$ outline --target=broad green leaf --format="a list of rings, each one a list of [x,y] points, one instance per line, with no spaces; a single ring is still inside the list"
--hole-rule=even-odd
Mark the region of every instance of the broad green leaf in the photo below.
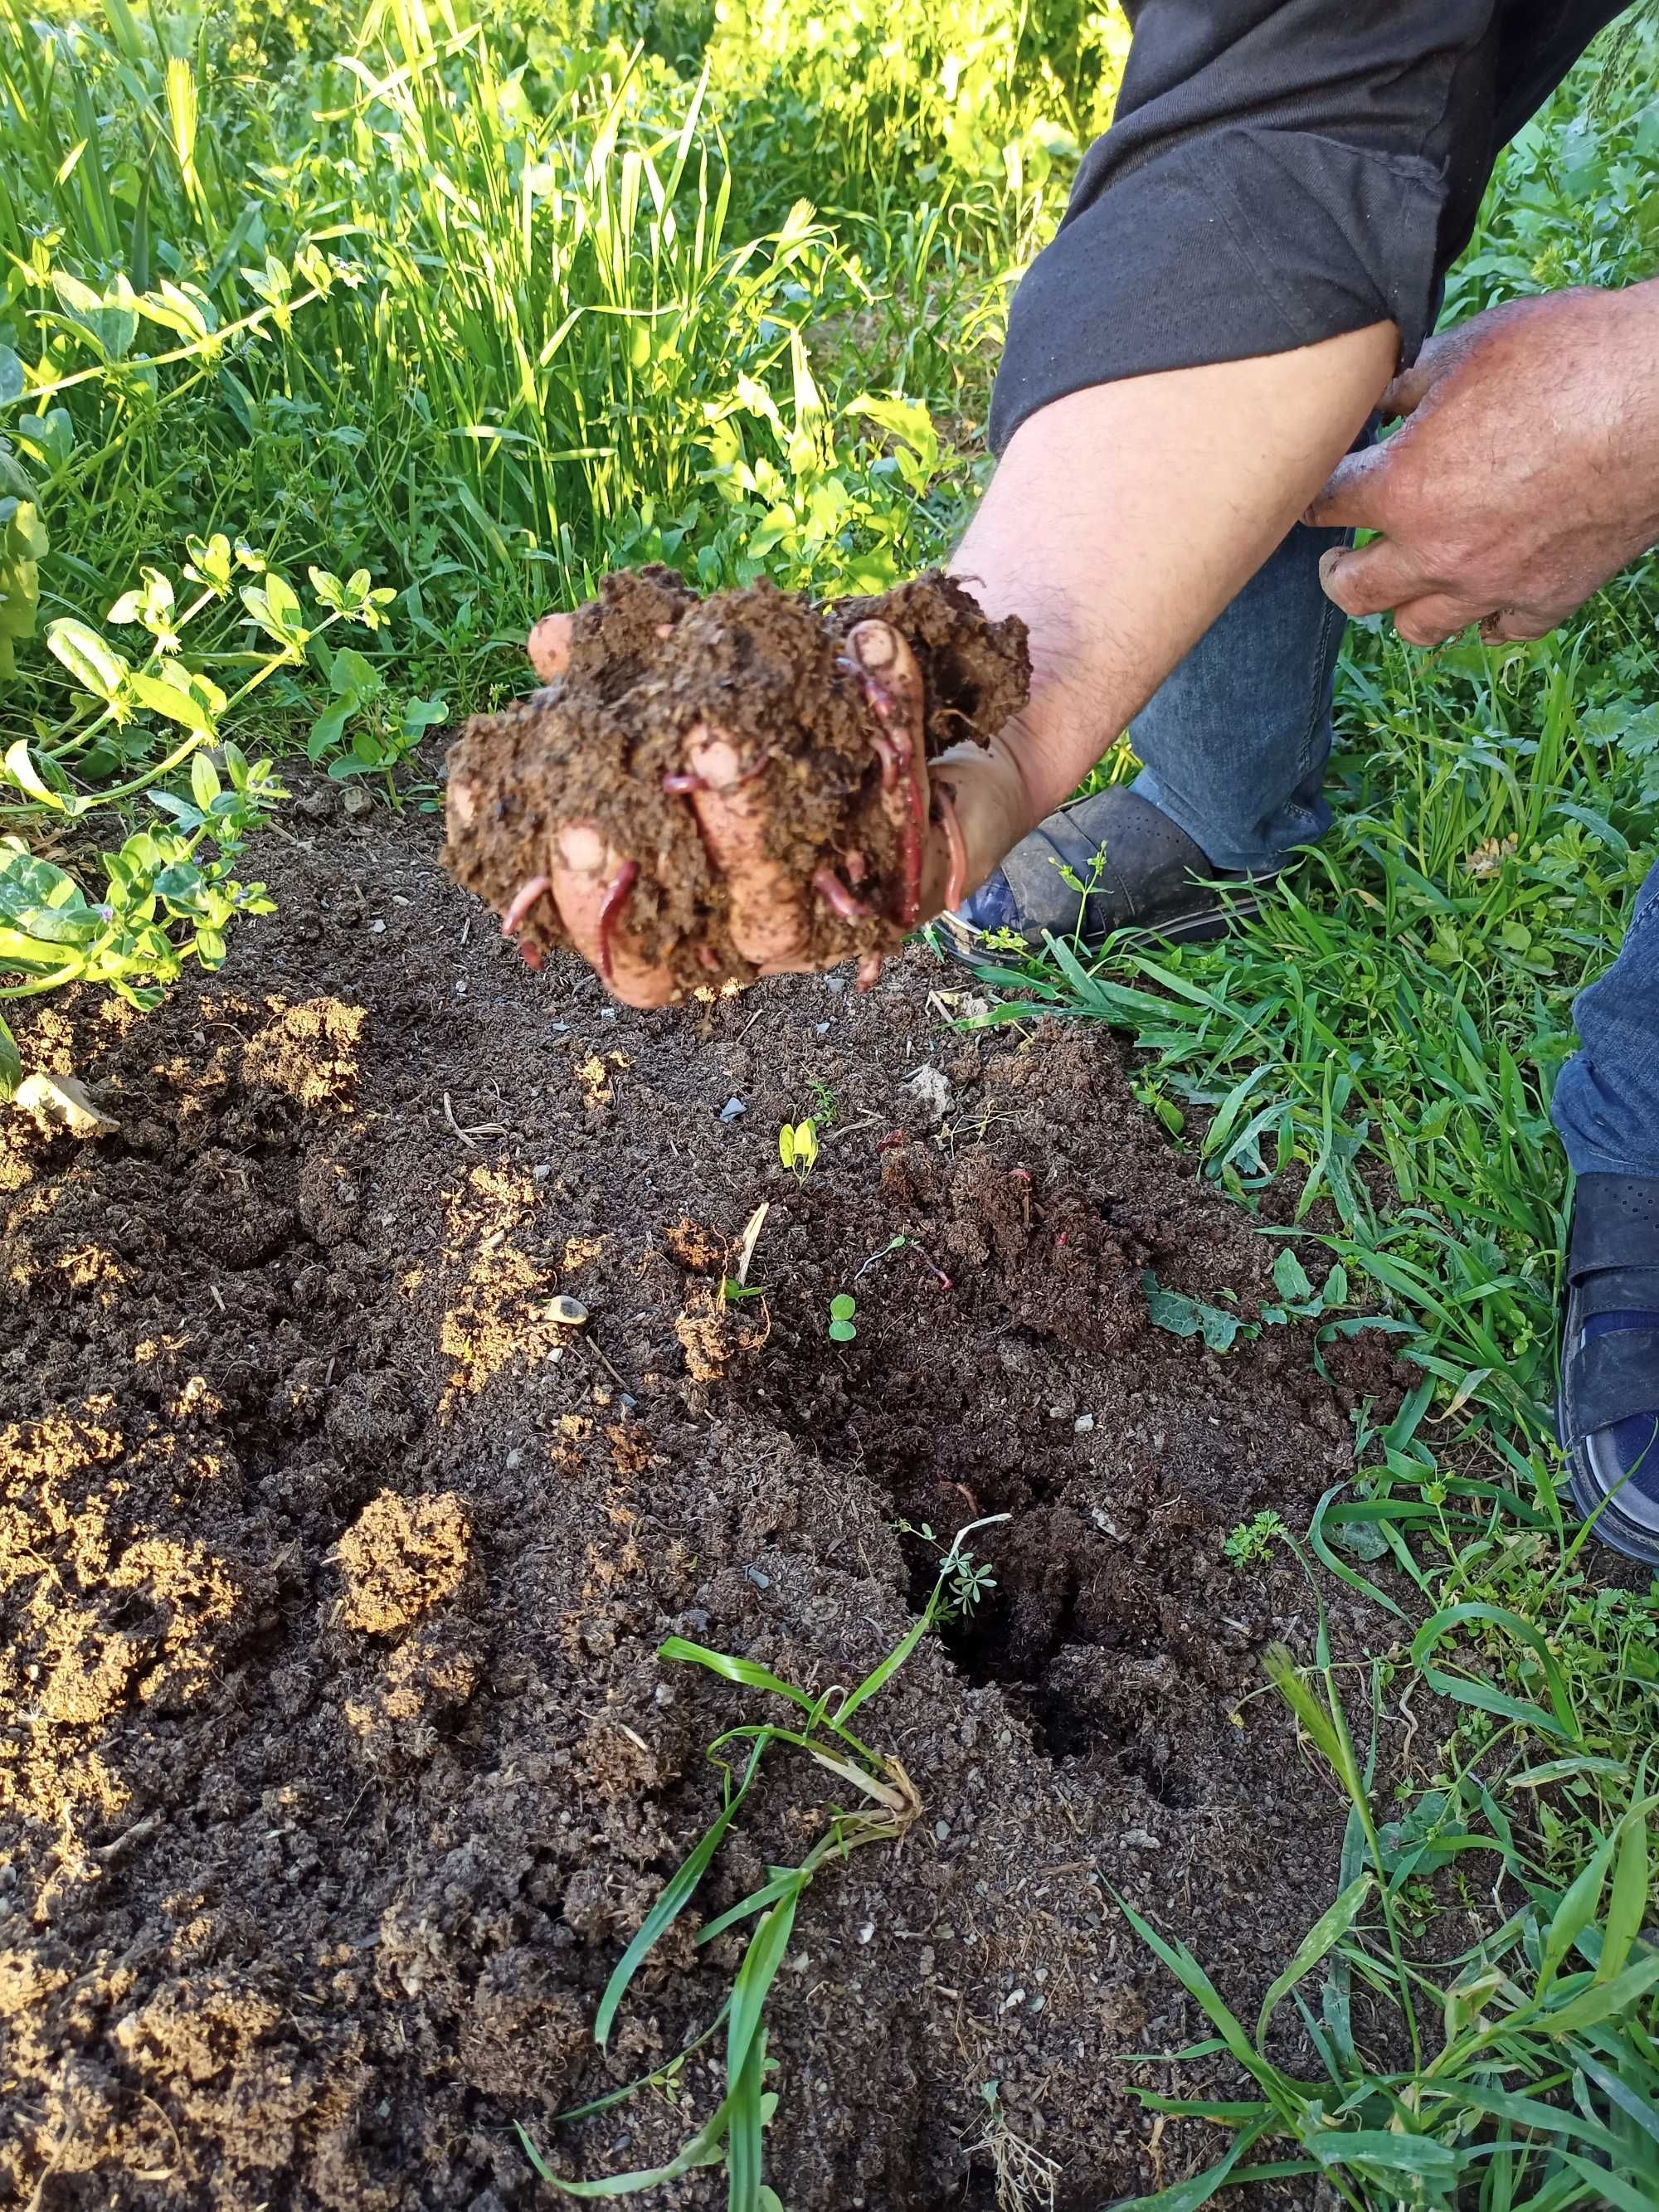
[[[181,724],[204,738],[211,739],[217,732],[214,716],[192,690],[173,682],[159,672],[140,671],[133,672],[128,681],[128,695],[137,703],[155,713]]]
[[[128,661],[86,624],[70,617],[54,621],[47,628],[46,642],[49,649],[79,684],[106,704],[114,704],[131,671]]]
[[[39,802],[58,811],[64,810],[64,797],[46,783],[33,763],[27,740],[19,739],[7,750],[3,764],[6,777]]]
[[[1149,1316],[1155,1326],[1183,1339],[1201,1335],[1207,1349],[1218,1353],[1230,1350],[1243,1325],[1239,1316],[1182,1294],[1167,1290],[1158,1283],[1154,1271],[1146,1269],[1142,1277]]]
[[[1313,1285],[1296,1253],[1288,1245],[1281,1249],[1276,1258],[1273,1272],[1274,1283],[1281,1297],[1291,1303],[1305,1303],[1313,1297]]]
[[[21,1083],[23,1073],[21,1059],[12,1031],[3,1018],[0,1018],[0,1098],[9,1098]]]

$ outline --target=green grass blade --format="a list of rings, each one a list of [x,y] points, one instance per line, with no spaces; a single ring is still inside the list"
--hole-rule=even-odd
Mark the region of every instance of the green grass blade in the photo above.
[[[1257,2024],[1255,2040],[1257,2051],[1262,2051],[1270,2019],[1279,2002],[1346,1936],[1374,1888],[1376,1877],[1368,1870],[1358,1876],[1337,1898],[1309,1931],[1288,1966],[1276,1978],[1265,1996]]]
[[[692,1897],[750,1787],[764,1753],[767,1739],[757,1741],[741,1782],[708,1829],[662,1891],[609,1978],[595,2018],[594,2039],[601,2049],[605,2048],[620,2003],[638,1967]]]

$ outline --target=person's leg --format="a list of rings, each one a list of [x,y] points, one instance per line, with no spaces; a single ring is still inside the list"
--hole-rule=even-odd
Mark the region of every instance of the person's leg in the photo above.
[[[1582,1048],[1564,1067],[1553,1099],[1553,1117],[1577,1178],[1562,1349],[1561,1432],[1574,1499],[1602,1537],[1631,1557],[1659,1563],[1659,866],[1641,887],[1626,940],[1608,971],[1575,1002]]]
[[[1582,1048],[1563,1068],[1553,1098],[1552,1116],[1576,1176],[1606,1173],[1659,1178],[1659,866],[1655,866],[1640,888],[1623,945],[1606,974],[1578,995],[1574,1009]]]
[[[1333,820],[1322,786],[1332,739],[1332,682],[1346,619],[1321,589],[1317,564],[1323,552],[1346,542],[1346,533],[1297,526],[1162,685],[1130,727],[1130,738],[1143,768],[1132,787],[1180,826],[1219,871],[1269,873],[1281,867],[1295,848],[1322,837]]]
[[[1216,934],[1226,912],[1249,914],[1257,902],[1244,884],[1226,909],[1204,881],[1210,877],[1271,878],[1298,847],[1322,836],[1333,818],[1322,787],[1332,736],[1332,682],[1346,619],[1320,588],[1319,558],[1348,534],[1297,526],[1188,653],[1130,726],[1130,739],[1145,766],[1134,781],[1072,803],[1047,818],[945,925],[947,946],[973,959],[985,934],[1013,930],[1038,945],[1045,931],[1095,940],[1129,925],[1174,939]]]

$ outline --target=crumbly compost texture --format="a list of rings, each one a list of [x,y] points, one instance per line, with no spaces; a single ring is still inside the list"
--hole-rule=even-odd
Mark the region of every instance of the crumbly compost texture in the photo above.
[[[653,567],[607,575],[596,599],[577,613],[567,673],[495,715],[473,718],[450,757],[449,775],[467,785],[474,806],[466,824],[452,823],[446,862],[459,881],[501,911],[548,866],[552,837],[571,821],[597,824],[619,855],[637,867],[620,927],[686,988],[755,975],[730,940],[726,884],[709,862],[688,796],[663,784],[684,773],[687,738],[701,726],[731,738],[764,803],[769,853],[804,889],[811,928],[805,957],[814,965],[895,947],[902,938],[904,856],[884,796],[873,711],[846,653],[849,630],[869,617],[887,621],[908,641],[923,678],[927,757],[966,740],[985,745],[1026,701],[1030,674],[1025,627],[1017,617],[990,623],[960,582],[936,573],[881,595],[823,607],[763,582],[701,600],[669,569]],[[826,865],[856,879],[861,916],[839,914],[810,890],[815,872]],[[567,943],[551,899],[533,907],[520,933],[534,957]]]
[[[81,1076],[115,1128],[89,1140],[0,1115],[0,2203],[64,2212],[520,2212],[550,2205],[513,2132],[522,2121],[567,2179],[663,2163],[720,2100],[720,2036],[656,2090],[568,2128],[551,2116],[665,2064],[718,2014],[738,1939],[693,1948],[696,1929],[817,1844],[844,1787],[801,1756],[776,1753],[678,1931],[648,1960],[601,2057],[591,2029],[616,1960],[721,1804],[712,1741],[787,1707],[657,1652],[674,1632],[819,1691],[855,1684],[906,1636],[938,1565],[919,1530],[1007,1515],[969,1540],[996,1579],[976,1613],[923,1642],[858,1717],[864,1740],[903,1762],[925,1808],[907,1838],[825,1866],[804,1899],[769,2005],[769,2179],[794,2212],[994,2212],[1023,2171],[1028,2203],[1076,2212],[1199,2171],[1217,2139],[1139,2110],[1126,2054],[1176,2049],[1207,2032],[1197,2008],[1129,1933],[1113,1893],[1190,1942],[1245,2019],[1336,1887],[1345,1811],[1260,1685],[1267,1641],[1312,1653],[1313,1606],[1293,1560],[1231,1565],[1227,1533],[1267,1506],[1294,1527],[1353,1465],[1353,1409],[1387,1419],[1399,1378],[1378,1335],[1316,1348],[1309,1328],[1270,1326],[1222,1358],[1151,1323],[1144,1279],[1258,1316],[1279,1247],[1208,1188],[1134,1101],[1118,1048],[1096,1030],[960,1031],[975,1003],[919,948],[861,997],[833,975],[647,1017],[615,1006],[574,958],[532,976],[440,872],[429,817],[336,815],[333,787],[307,787],[253,860],[279,904],[149,1018],[87,991],[36,1003],[19,1032],[31,1064]],[[1340,1657],[1393,1628],[1348,1590],[1326,1584]],[[648,2200],[653,2212],[719,2212],[725,2179],[699,2168]],[[815,1110],[822,1144],[804,1182],[780,1166],[777,1126]],[[1237,2096],[1226,2061],[1151,2071],[1169,2094]],[[766,1201],[743,1301],[720,1298],[746,1224]],[[1275,2056],[1316,2071],[1287,2005]],[[830,1299],[856,1297],[856,1339],[828,1340]],[[1382,1715],[1385,1759],[1417,1723]],[[1387,2045],[1356,1986],[1357,2033]]]

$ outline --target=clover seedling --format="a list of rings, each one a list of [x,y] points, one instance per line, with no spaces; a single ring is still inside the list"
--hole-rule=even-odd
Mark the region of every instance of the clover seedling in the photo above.
[[[854,1318],[857,1310],[857,1301],[847,1292],[836,1294],[830,1302],[828,1335],[832,1341],[845,1343],[856,1338],[857,1331]]]

